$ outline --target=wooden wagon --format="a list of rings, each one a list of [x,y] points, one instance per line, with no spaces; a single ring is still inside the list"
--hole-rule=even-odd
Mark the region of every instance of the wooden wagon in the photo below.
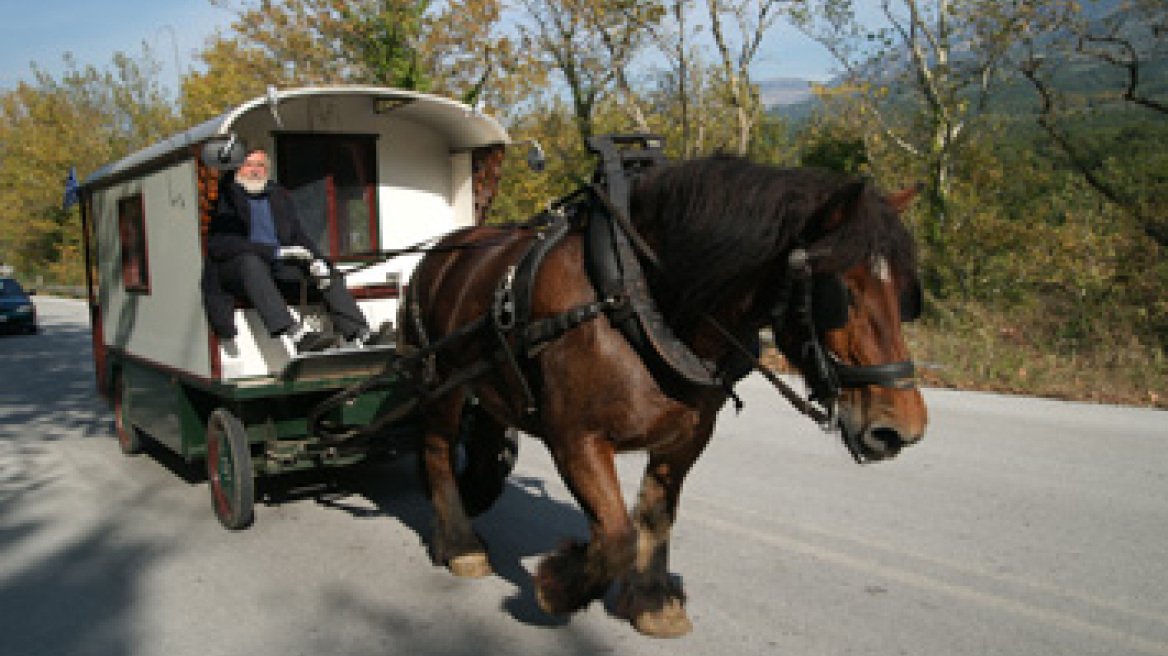
[[[375,253],[404,247],[482,220],[493,195],[509,136],[497,121],[461,103],[430,95],[379,87],[324,87],[270,92],[96,171],[80,185],[97,386],[114,411],[119,442],[124,452],[135,453],[151,438],[189,461],[206,460],[215,513],[232,530],[248,526],[254,517],[255,478],[303,468],[351,464],[374,453],[407,451],[414,439],[413,418],[407,414],[364,439],[337,443],[313,433],[307,415],[337,392],[382,371],[394,354],[390,345],[298,355],[289,339],[269,337],[254,310],[239,305],[234,311],[238,335],[229,341],[217,338],[206,320],[200,289],[207,226],[215,208],[220,178],[242,151],[242,145],[263,147],[272,157],[274,177],[289,189],[302,224],[334,264],[346,273],[345,282],[372,326],[395,321],[400,294],[419,256],[379,259]],[[393,403],[394,390],[382,387],[358,395],[326,413],[330,425],[365,426]],[[513,465],[516,442],[512,435],[505,450],[487,455],[500,481]],[[296,304],[292,311],[308,321],[328,322],[319,306]],[[465,411],[468,439],[473,439],[474,404]]]

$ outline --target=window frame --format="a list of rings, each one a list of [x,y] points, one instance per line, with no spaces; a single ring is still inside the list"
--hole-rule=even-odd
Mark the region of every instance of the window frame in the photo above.
[[[289,165],[288,149],[294,149],[296,143],[323,142],[329,147],[336,147],[340,144],[354,143],[367,150],[361,154],[368,157],[371,168],[364,187],[367,200],[369,250],[376,252],[380,247],[381,238],[378,194],[379,190],[379,166],[377,144],[381,135],[368,133],[350,133],[281,131],[273,133],[276,153],[275,171],[277,180],[291,191],[286,181],[291,177],[287,174]],[[334,171],[328,171],[324,179],[325,185],[324,198],[327,224],[326,229],[328,244],[316,244],[330,260],[337,262],[373,259],[376,255],[356,255],[339,253],[337,248],[341,242],[339,221],[340,211],[337,201],[337,189]]]
[[[122,284],[126,292],[147,295],[151,294],[151,280],[149,262],[149,245],[144,197],[141,192],[119,198],[117,202],[117,215]],[[137,225],[135,227],[140,236],[141,246],[133,251],[127,247],[127,227],[135,218],[132,212],[136,212]],[[135,260],[137,264],[137,280],[133,279]],[[135,211],[127,212],[130,207],[136,207]]]

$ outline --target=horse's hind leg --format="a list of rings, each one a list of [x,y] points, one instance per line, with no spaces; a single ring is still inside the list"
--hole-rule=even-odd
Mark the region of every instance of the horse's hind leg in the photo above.
[[[445,565],[457,576],[485,576],[492,572],[484,546],[475,533],[462,503],[454,469],[455,447],[458,441],[464,393],[455,392],[428,407],[425,418],[425,433],[421,450],[421,461],[424,477],[435,513],[435,524],[432,535],[431,548],[435,564]]]
[[[616,608],[617,613],[629,619],[639,632],[656,637],[677,637],[692,631],[692,624],[684,608],[685,596],[679,584],[675,584],[669,573],[669,546],[671,530],[675,520],[683,479],[709,440],[710,430],[699,431],[699,437],[677,450],[664,454],[651,454],[632,517],[637,531],[636,557],[634,564],[622,581]]]
[[[635,533],[622,497],[615,468],[613,445],[598,434],[570,435],[548,446],[562,477],[577,501],[589,518],[591,527],[591,540],[588,544],[568,543],[540,562],[535,578],[537,597],[541,608],[550,613],[563,614],[579,610],[595,599],[603,597],[612,581],[625,573],[631,565],[635,554]]]

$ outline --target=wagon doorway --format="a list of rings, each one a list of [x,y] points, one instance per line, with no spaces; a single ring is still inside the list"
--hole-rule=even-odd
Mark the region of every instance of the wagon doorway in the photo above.
[[[377,249],[379,244],[377,202],[376,137],[368,135],[307,134],[280,134],[276,136],[277,178],[290,191],[302,224],[310,236],[330,257],[339,258]]]

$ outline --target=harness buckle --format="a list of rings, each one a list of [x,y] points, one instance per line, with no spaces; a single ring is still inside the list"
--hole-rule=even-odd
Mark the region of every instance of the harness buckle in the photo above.
[[[508,331],[514,328],[517,319],[515,302],[513,290],[513,285],[516,272],[516,266],[509,266],[495,292],[495,300],[492,310],[493,319],[497,328],[502,331]]]
[[[811,257],[810,253],[805,248],[796,248],[789,253],[788,264],[793,271],[803,274],[809,274]]]
[[[818,425],[824,433],[834,433],[840,428],[837,421],[839,408],[838,399],[834,399],[824,406],[826,415],[823,422]]]

